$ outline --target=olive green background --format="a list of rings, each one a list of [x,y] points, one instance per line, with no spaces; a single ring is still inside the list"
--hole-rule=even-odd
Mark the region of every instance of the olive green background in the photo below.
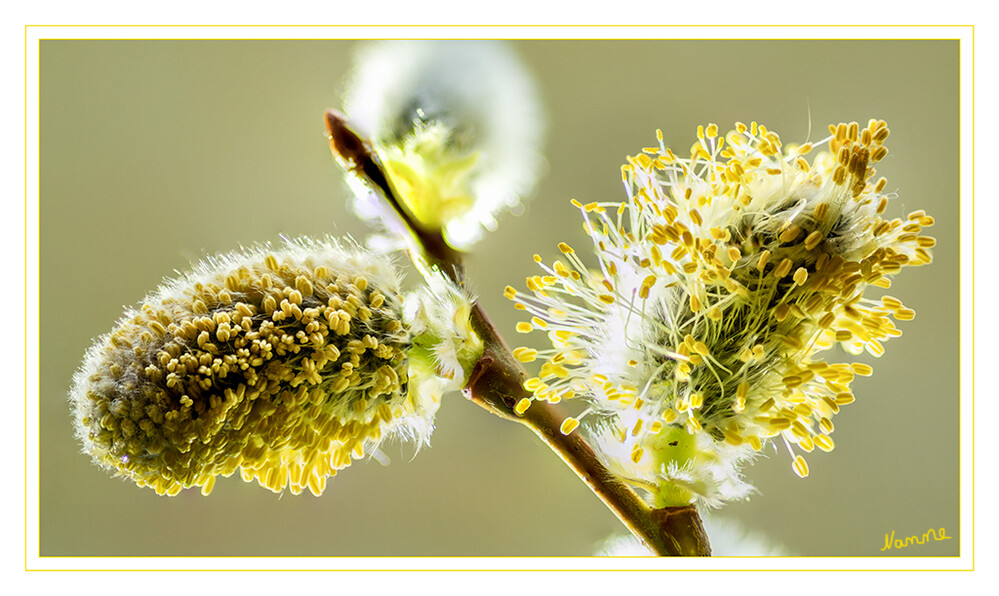
[[[374,556],[588,556],[621,527],[612,514],[530,432],[485,413],[456,394],[446,396],[431,445],[412,458],[413,446],[389,446],[392,465],[361,461],[331,480],[323,497],[277,495],[234,477],[220,480],[208,499],[195,490],[168,499],[109,476],[78,451],[65,398],[72,374],[93,337],[108,331],[126,305],[135,304],[163,278],[205,255],[285,235],[365,235],[365,227],[345,209],[345,187],[323,136],[322,111],[335,106],[354,44],[340,41],[41,41],[40,354],[40,543],[42,556]],[[906,536],[941,527],[959,538],[958,42],[954,41],[801,41],[516,41],[514,46],[536,78],[549,115],[546,174],[522,216],[507,216],[467,260],[473,287],[500,328],[515,343],[515,313],[501,289],[538,272],[530,255],[554,256],[556,242],[569,241],[582,253],[588,244],[570,202],[622,199],[619,167],[626,156],[654,143],[657,127],[673,147],[686,152],[698,124],[758,120],[789,141],[823,138],[828,123],[884,117],[892,128],[889,157],[877,167],[897,195],[888,217],[923,208],[936,218],[934,265],[904,270],[890,292],[918,312],[875,362],[875,376],[855,381],[856,401],[836,416],[835,452],[811,454],[809,479],[794,476],[787,453],[771,448],[746,474],[760,491],[748,502],[730,504],[715,514],[736,519],[798,555],[879,556],[886,532]],[[957,555],[958,539],[890,552],[901,555]]]

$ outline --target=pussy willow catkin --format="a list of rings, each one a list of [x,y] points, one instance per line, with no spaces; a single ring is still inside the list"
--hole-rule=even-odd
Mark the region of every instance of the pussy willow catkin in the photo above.
[[[506,295],[531,316],[517,330],[546,332],[551,349],[519,348],[513,353],[524,362],[543,360],[537,375],[524,385],[535,394],[517,405],[522,412],[535,400],[583,399],[587,406],[561,426],[566,434],[579,427],[593,435],[614,469],[651,491],[660,507],[698,501],[709,505],[744,496],[750,488],[741,478],[740,467],[773,438],[789,450],[794,472],[804,478],[809,470],[802,453],[834,449],[832,416],[855,399],[849,387],[855,376],[872,374],[866,363],[828,363],[821,354],[838,343],[851,353],[883,354],[883,341],[901,334],[891,320],[912,320],[914,313],[893,296],[870,297],[869,292],[890,287],[890,278],[904,267],[929,263],[934,239],[919,233],[934,221],[921,210],[896,219],[884,219],[890,200],[884,178],[875,179],[874,164],[887,156],[888,126],[874,119],[864,128],[855,123],[830,126],[830,136],[818,143],[784,146],[777,134],[753,123],[720,136],[716,125],[700,127],[689,158],[679,157],[661,142],[630,159],[621,170],[628,197],[624,202],[577,203],[596,251],[599,268],[590,270],[571,246],[559,244],[564,259],[543,266],[544,274],[527,278],[528,295],[508,286]],[[807,160],[814,147],[829,146]]]
[[[274,249],[263,247],[210,259],[147,296],[140,307],[128,310],[110,333],[98,338],[86,354],[70,394],[79,440],[98,464],[160,494],[176,494],[183,488],[198,486],[210,493],[217,475],[228,476],[239,470],[244,480],[254,480],[273,491],[322,493],[327,479],[392,432],[418,437],[429,433],[441,390],[427,390],[433,367],[411,366],[412,326],[406,319],[397,275],[389,261],[329,242],[302,240]]]
[[[363,45],[345,91],[345,111],[352,124],[370,139],[403,204],[421,226],[442,232],[451,245],[468,249],[487,230],[495,229],[501,211],[514,207],[532,191],[543,160],[538,156],[544,132],[544,118],[534,81],[511,48],[500,41],[382,41]],[[365,201],[362,191],[354,205],[364,218],[379,220],[391,228],[393,216],[377,201]]]

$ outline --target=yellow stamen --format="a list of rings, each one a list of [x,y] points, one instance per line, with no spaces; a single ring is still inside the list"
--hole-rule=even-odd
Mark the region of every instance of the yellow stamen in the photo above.
[[[571,417],[567,417],[563,422],[560,427],[560,432],[564,435],[568,435],[579,426],[579,421],[576,419]]]

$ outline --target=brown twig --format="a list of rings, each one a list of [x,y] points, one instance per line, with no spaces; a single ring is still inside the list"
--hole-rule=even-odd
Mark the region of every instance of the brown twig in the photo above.
[[[412,215],[398,199],[394,190],[369,143],[351,129],[345,117],[335,110],[327,110],[324,120],[327,134],[333,154],[349,172],[361,179],[389,205],[405,226],[410,231],[417,246],[421,248],[421,253],[413,256],[426,259],[429,266],[438,268],[446,274],[458,278],[462,277],[460,253],[447,244],[439,230],[428,229]]]
[[[710,556],[709,542],[694,506],[653,509],[604,465],[578,432],[563,435],[559,427],[565,418],[556,405],[535,401],[522,416],[513,409],[519,400],[532,394],[522,387],[526,373],[479,304],[474,304],[470,324],[483,341],[484,350],[470,374],[463,392],[470,400],[498,416],[525,425],[538,435],[567,464],[634,534],[659,555],[680,556]],[[412,234],[411,255],[427,266],[439,269],[460,287],[464,285],[463,270],[460,254],[447,244],[439,230],[429,230],[417,221],[398,198],[369,144],[352,130],[342,114],[330,109],[325,118],[331,148],[339,161],[391,207]]]
[[[560,428],[565,416],[557,406],[544,402],[534,402],[521,417],[513,409],[520,399],[532,395],[522,387],[526,374],[481,308],[477,303],[472,314],[472,325],[484,342],[485,350],[474,368],[464,391],[467,397],[481,406],[505,418],[519,422],[534,431],[589,487],[615,514],[632,533],[659,555],[680,556],[710,556],[709,542],[694,506],[653,510],[631,489],[606,467],[577,431],[564,436]]]

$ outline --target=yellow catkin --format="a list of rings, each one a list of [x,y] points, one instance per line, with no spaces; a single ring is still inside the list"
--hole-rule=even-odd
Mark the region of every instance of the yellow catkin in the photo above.
[[[331,475],[330,460],[348,465],[355,443],[376,442],[407,401],[404,385],[410,376],[405,355],[410,335],[402,321],[402,298],[392,266],[379,258],[354,256],[329,243],[289,243],[285,249],[266,254],[254,250],[210,261],[146,297],[144,309],[128,311],[111,333],[93,344],[75,381],[70,397],[84,446],[97,462],[161,494],[174,495],[186,488],[199,485],[205,495],[213,490],[216,475],[230,475],[240,468],[242,476],[274,491],[321,491],[322,483],[307,478]],[[354,312],[368,311],[370,328],[395,329],[378,339],[339,314],[339,307],[350,304]],[[350,443],[335,441],[317,442],[334,421],[340,429],[350,427]],[[342,270],[351,273],[340,285],[333,276]],[[380,302],[376,310],[371,297],[376,286]]]
[[[655,424],[698,435],[698,448],[724,467],[728,453],[711,447],[721,441],[759,451],[769,439],[785,440],[798,452],[831,451],[832,416],[854,400],[849,384],[874,371],[867,364],[830,364],[812,359],[838,341],[851,353],[882,354],[884,340],[901,334],[894,324],[916,316],[894,297],[870,297],[870,288],[890,288],[892,276],[904,267],[929,264],[936,241],[922,230],[934,221],[920,210],[903,219],[882,219],[890,203],[885,180],[874,178],[873,163],[887,156],[887,125],[877,120],[863,126],[851,122],[830,126],[832,137],[816,145],[783,146],[780,137],[756,122],[717,137],[717,127],[701,128],[686,160],[661,145],[647,148],[621,168],[629,193],[627,202],[584,205],[585,230],[594,241],[601,266],[591,274],[574,255],[567,266],[558,261],[528,282],[531,298],[507,290],[506,295],[552,328],[571,328],[573,337],[547,331],[556,353],[542,366],[534,396],[578,394],[610,418],[621,414],[613,432],[627,447],[644,445]],[[800,477],[809,475],[804,457],[794,455],[792,467]],[[627,351],[614,371],[604,351]],[[570,366],[559,355],[575,349],[585,353]],[[529,363],[537,354],[520,348],[514,356]],[[599,358],[603,379],[586,373]],[[535,318],[529,329],[544,328]],[[815,150],[814,161],[802,157]]]

